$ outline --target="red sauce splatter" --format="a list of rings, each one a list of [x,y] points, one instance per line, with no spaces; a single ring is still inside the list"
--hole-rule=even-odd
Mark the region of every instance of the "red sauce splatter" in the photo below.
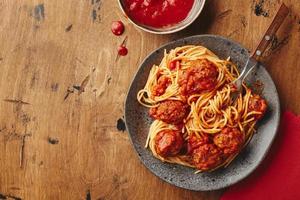
[[[128,53],[128,49],[123,45],[122,45],[118,47],[118,55],[122,56],[126,56]]]
[[[136,22],[141,24],[158,28],[163,27],[170,25],[176,24],[184,20],[188,15],[194,4],[194,0],[124,0],[125,9],[130,18]]]
[[[124,24],[120,21],[113,21],[111,26],[111,30],[113,34],[118,35],[116,36],[122,35],[125,29]]]

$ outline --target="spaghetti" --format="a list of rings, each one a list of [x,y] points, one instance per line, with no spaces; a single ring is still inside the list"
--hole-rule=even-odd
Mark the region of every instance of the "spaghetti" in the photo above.
[[[238,77],[239,73],[235,65],[229,59],[225,60],[221,60],[212,52],[208,49],[202,46],[188,45],[173,49],[169,52],[165,51],[163,59],[159,65],[154,65],[151,69],[146,83],[144,88],[138,92],[137,97],[140,104],[149,108],[149,115],[155,119],[151,125],[145,147],[150,149],[155,157],[164,162],[174,163],[199,169],[197,172],[206,171],[212,171],[220,167],[229,165],[242,149],[251,139],[255,131],[255,124],[264,114],[267,108],[266,100],[255,94],[244,84],[245,93],[240,95],[234,102],[231,97],[236,90],[232,82]]]

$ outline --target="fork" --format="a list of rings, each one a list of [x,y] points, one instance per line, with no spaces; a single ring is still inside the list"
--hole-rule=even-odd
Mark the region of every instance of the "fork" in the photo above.
[[[265,51],[271,42],[279,28],[288,14],[289,13],[289,9],[287,7],[284,3],[282,3],[273,20],[263,37],[256,49],[247,60],[247,61],[241,73],[237,79],[232,82],[232,83],[235,87],[237,90],[232,95],[232,99],[234,103],[238,97],[242,92],[243,91],[243,87],[242,85],[245,79],[250,73],[258,64],[258,62]]]

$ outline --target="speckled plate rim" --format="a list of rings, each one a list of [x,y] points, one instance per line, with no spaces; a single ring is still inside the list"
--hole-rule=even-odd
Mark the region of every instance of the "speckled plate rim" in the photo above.
[[[243,174],[240,178],[236,180],[223,185],[220,187],[212,188],[208,188],[197,190],[181,186],[174,183],[168,180],[164,179],[157,174],[148,166],[139,154],[137,150],[137,146],[134,142],[128,129],[129,125],[127,118],[127,101],[129,101],[128,97],[133,84],[137,75],[142,68],[146,60],[150,58],[152,54],[163,48],[173,45],[179,42],[183,42],[190,39],[205,37],[219,38],[227,41],[233,44],[242,49],[248,50],[237,42],[219,35],[205,34],[197,35],[186,37],[166,43],[157,48],[147,55],[139,65],[137,70],[132,79],[131,83],[127,92],[124,104],[124,118],[127,131],[133,148],[142,164],[153,174],[160,179],[168,183],[177,187],[193,191],[211,191],[223,189],[235,184],[243,180],[256,170],[260,165],[267,155],[270,149],[273,145],[273,143],[278,133],[279,126],[281,113],[280,102],[277,89],[275,84],[272,78],[268,72],[267,73],[271,80],[271,81],[275,88],[276,95],[274,95],[276,106],[278,109],[275,114],[276,119],[275,124],[274,135],[270,141],[269,145],[264,152],[259,160],[257,160],[257,164],[248,172]]]

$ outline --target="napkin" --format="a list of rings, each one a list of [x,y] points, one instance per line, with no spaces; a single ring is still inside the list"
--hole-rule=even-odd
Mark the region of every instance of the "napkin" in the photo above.
[[[268,155],[261,165],[247,178],[231,187],[222,195],[221,200],[295,200],[300,200],[300,116],[296,116],[291,112],[287,111],[283,115],[281,121],[280,130],[277,134],[274,144],[272,146]]]

